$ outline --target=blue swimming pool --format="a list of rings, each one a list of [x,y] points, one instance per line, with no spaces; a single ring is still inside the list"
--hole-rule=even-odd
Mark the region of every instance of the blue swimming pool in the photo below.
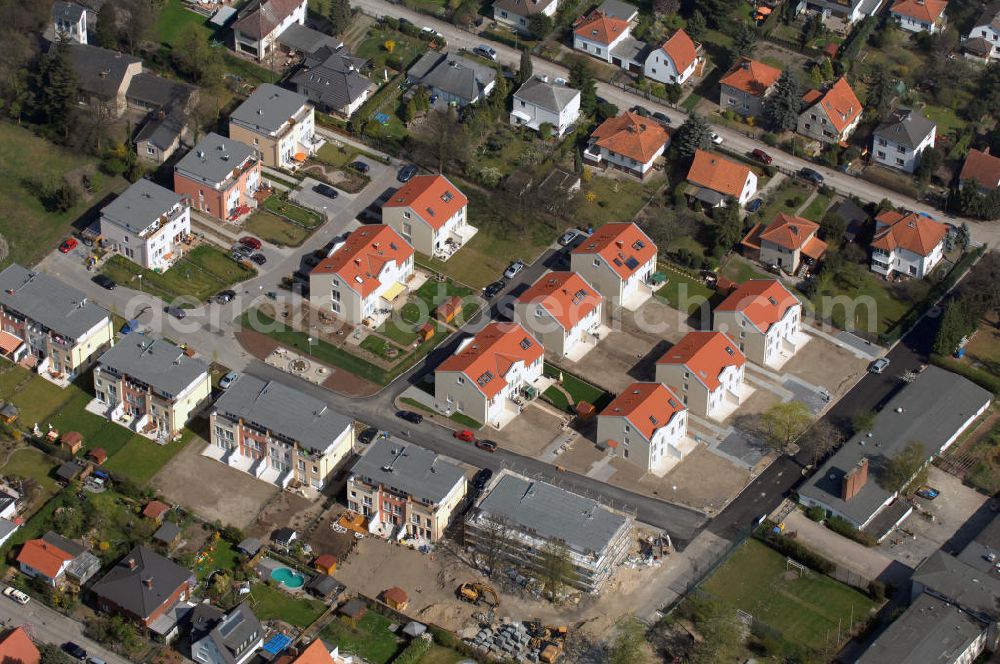
[[[301,574],[287,567],[279,567],[272,570],[271,578],[287,587],[295,589],[300,588],[305,584],[305,577]]]

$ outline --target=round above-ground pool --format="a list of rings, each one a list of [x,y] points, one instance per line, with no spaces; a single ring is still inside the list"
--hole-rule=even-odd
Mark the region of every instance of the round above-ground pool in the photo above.
[[[302,587],[305,582],[305,577],[301,574],[288,567],[281,566],[272,570],[271,574],[271,578],[289,588],[297,589]]]

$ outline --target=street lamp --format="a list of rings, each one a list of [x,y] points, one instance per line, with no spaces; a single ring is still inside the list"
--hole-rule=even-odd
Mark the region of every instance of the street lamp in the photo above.
[[[311,337],[307,337],[308,353],[311,358],[312,354],[311,348],[314,342],[314,341],[313,337],[309,336]]]
[[[142,291],[142,282],[143,276],[140,272],[137,276],[139,283],[139,289],[141,293]]]

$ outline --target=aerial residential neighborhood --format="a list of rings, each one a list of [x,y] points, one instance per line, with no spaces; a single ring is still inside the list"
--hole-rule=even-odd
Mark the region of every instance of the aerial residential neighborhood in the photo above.
[[[0,0],[0,202],[0,549],[7,564],[0,585],[0,656],[13,664],[191,662],[212,664],[757,663],[963,664],[996,660],[1000,582],[1000,290],[1000,125],[1000,8],[979,0],[639,3],[622,0],[216,0]]]

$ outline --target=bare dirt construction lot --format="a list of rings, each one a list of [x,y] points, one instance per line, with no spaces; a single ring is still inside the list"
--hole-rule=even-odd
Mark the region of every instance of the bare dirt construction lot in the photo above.
[[[188,445],[153,478],[152,483],[154,488],[171,502],[183,506],[209,521],[218,520],[244,529],[253,520],[264,506],[270,503],[279,492],[278,488],[215,460],[202,456],[201,452],[208,443],[197,439]]]
[[[311,500],[286,491],[282,491],[272,498],[259,513],[256,518],[246,529],[248,535],[264,540],[268,539],[273,531],[282,527],[289,527],[301,533],[307,532],[311,526],[319,521],[325,510],[323,498]]]
[[[727,461],[715,454],[704,445],[698,445],[684,460],[662,478],[647,474],[639,480],[638,485],[641,491],[712,514],[720,510],[744,488],[751,478],[750,472]]]
[[[492,438],[503,448],[525,455],[536,457],[563,431],[563,424],[570,418],[557,415],[555,409],[531,402],[523,411],[501,430],[491,432]]]
[[[868,361],[818,336],[811,335],[811,339],[782,367],[781,372],[792,374],[813,385],[825,388],[835,399],[845,393],[867,371]]]

